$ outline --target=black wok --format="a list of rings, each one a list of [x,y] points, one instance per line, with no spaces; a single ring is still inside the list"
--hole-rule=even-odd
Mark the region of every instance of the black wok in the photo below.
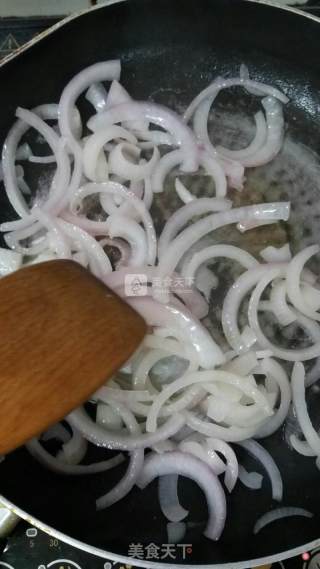
[[[41,103],[58,101],[62,88],[73,75],[86,66],[104,59],[121,58],[123,64],[122,79],[131,94],[138,99],[150,96],[156,101],[186,104],[218,74],[232,75],[237,73],[241,61],[249,66],[253,78],[278,86],[289,95],[290,101],[285,110],[289,136],[318,153],[320,140],[320,79],[319,66],[320,20],[293,10],[278,8],[262,2],[232,0],[128,0],[113,3],[66,20],[0,67],[0,133],[1,143],[13,121],[15,109],[19,105],[29,108]],[[130,543],[166,543],[166,522],[159,509],[155,482],[142,493],[137,488],[126,498],[108,510],[96,513],[94,500],[116,481],[126,467],[122,466],[110,472],[88,477],[60,477],[44,469],[22,448],[8,456],[0,466],[0,490],[5,500],[23,516],[46,529],[63,539],[99,555],[126,562]],[[183,541],[193,546],[185,561],[178,559],[177,563],[217,566],[248,567],[291,556],[320,544],[320,473],[312,460],[296,454],[285,444],[282,430],[263,443],[276,459],[284,480],[284,504],[306,508],[316,514],[312,520],[296,518],[272,524],[256,537],[251,531],[258,516],[277,505],[272,502],[269,484],[266,476],[261,492],[251,492],[239,484],[228,500],[228,514],[226,528],[219,542],[213,543],[201,535],[207,515],[204,496],[191,482],[183,480],[181,484],[181,500],[190,511],[191,524]],[[290,198],[294,206],[294,238],[314,242],[319,238],[316,232],[319,196],[316,175],[313,182],[297,172],[293,162],[292,167],[280,166],[278,176],[283,182],[282,189],[277,186],[277,175],[270,184],[264,177],[264,196]],[[222,99],[220,105],[246,112],[247,99],[243,95]],[[0,221],[13,219],[14,215],[1,190],[0,195]],[[239,455],[246,467],[258,468],[246,455]],[[91,458],[96,459],[101,455],[99,449],[91,449]],[[154,562],[137,560],[136,565],[152,566]],[[170,558],[165,561],[172,567],[174,563]],[[302,149],[296,160],[301,161]],[[313,404],[318,405],[315,394]]]

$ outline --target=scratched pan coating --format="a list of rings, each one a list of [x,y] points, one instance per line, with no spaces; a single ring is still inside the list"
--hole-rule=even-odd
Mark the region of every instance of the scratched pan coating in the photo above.
[[[290,97],[285,113],[287,127],[285,148],[272,165],[250,171],[243,196],[234,196],[238,204],[253,201],[290,199],[294,205],[290,224],[264,229],[243,240],[231,229],[210,238],[239,244],[256,254],[273,237],[273,243],[280,244],[290,238],[294,251],[309,243],[318,242],[320,213],[318,152],[320,147],[319,108],[320,100],[319,53],[320,21],[293,12],[254,2],[223,0],[128,0],[94,10],[70,21],[0,68],[0,143],[13,122],[15,109],[18,105],[30,108],[40,103],[57,102],[63,86],[79,70],[97,61],[120,57],[122,61],[122,81],[133,97],[169,104],[180,110],[217,75],[232,75],[238,73],[240,63],[246,62],[253,78],[282,88]],[[33,460],[23,448],[9,455],[0,466],[0,490],[4,497],[29,514],[68,536],[104,551],[106,557],[116,555],[127,556],[129,543],[160,544],[167,542],[166,521],[159,508],[156,483],[151,484],[142,494],[137,488],[126,498],[109,509],[96,514],[94,501],[116,482],[126,469],[124,464],[109,472],[87,477],[60,477],[44,469]],[[315,513],[313,520],[297,518],[271,525],[255,537],[251,532],[258,516],[277,505],[271,499],[270,485],[265,475],[261,492],[250,491],[239,484],[228,499],[228,511],[226,527],[219,542],[214,544],[201,535],[208,515],[205,500],[200,490],[191,482],[184,479],[178,483],[182,505],[190,511],[184,543],[193,543],[185,563],[197,565],[238,564],[253,566],[257,559],[273,556],[285,558],[296,548],[303,548],[320,537],[320,474],[311,459],[301,457],[289,450],[282,430],[263,442],[279,466],[284,482],[284,505],[303,507]],[[232,90],[218,98],[210,127],[213,140],[217,142],[245,144],[253,134],[252,116],[258,102],[240,90]],[[164,195],[157,199],[153,211],[159,229],[170,213],[179,205],[169,179]],[[15,218],[2,190],[0,194],[0,221]],[[210,195],[213,189],[202,180],[189,180],[195,193]],[[240,461],[249,469],[260,470],[258,464],[239,451]],[[91,447],[87,460],[98,460],[106,455],[99,449]],[[27,175],[36,188],[43,173],[31,169]],[[315,392],[309,400],[315,416],[319,397]],[[217,296],[211,303],[212,320],[218,303]],[[163,562],[172,567],[175,562],[167,557]],[[84,113],[90,109],[83,103]],[[289,340],[298,343],[298,336]]]

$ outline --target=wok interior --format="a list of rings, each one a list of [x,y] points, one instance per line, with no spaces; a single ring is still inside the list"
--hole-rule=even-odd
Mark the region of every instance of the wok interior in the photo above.
[[[0,134],[4,137],[14,118],[14,111],[18,104],[29,108],[37,104],[57,101],[62,88],[71,76],[85,66],[100,60],[120,57],[122,61],[122,81],[132,96],[138,99],[149,98],[180,110],[217,75],[236,76],[242,61],[248,65],[252,77],[282,88],[291,99],[285,110],[287,132],[285,148],[271,165],[249,171],[245,192],[234,197],[241,204],[260,201],[290,200],[294,209],[288,226],[271,227],[275,244],[291,240],[294,251],[318,240],[319,200],[319,162],[316,154],[320,141],[319,119],[317,115],[320,89],[316,39],[319,29],[319,23],[285,11],[253,3],[222,0],[194,2],[178,0],[132,0],[94,11],[69,23],[0,70],[3,88],[0,93]],[[45,470],[32,459],[23,448],[6,457],[0,468],[0,492],[19,507],[53,527],[77,539],[110,552],[127,555],[129,543],[167,543],[166,522],[160,511],[157,494],[157,484],[153,483],[142,492],[136,488],[126,498],[107,510],[95,512],[95,499],[115,483],[125,470],[124,464],[111,471],[87,477],[62,477]],[[207,517],[205,498],[195,484],[185,479],[179,481],[179,493],[182,505],[190,511],[185,542],[193,545],[185,563],[210,564],[250,560],[286,551],[319,538],[320,495],[318,491],[319,473],[313,460],[298,455],[289,449],[282,430],[262,442],[279,466],[284,482],[284,505],[302,507],[315,513],[313,520],[291,519],[269,526],[259,535],[253,537],[252,529],[257,517],[273,507],[269,482],[265,475],[262,491],[251,491],[239,484],[228,499],[228,513],[226,527],[219,542],[213,543],[201,536]],[[213,139],[228,145],[245,145],[253,131],[252,115],[257,101],[237,88],[219,97],[212,119],[211,131]],[[230,228],[220,236],[223,242],[237,244],[255,253],[271,242],[268,226],[242,238]],[[177,205],[170,179],[165,194],[156,200],[153,212],[159,228]],[[0,192],[0,221],[13,219],[14,215]],[[208,194],[212,190],[205,179],[191,179],[195,191]],[[260,470],[256,463],[246,455],[237,451],[242,464],[250,470]],[[87,461],[103,459],[104,451],[91,446]],[[314,389],[309,401],[316,410],[319,395]],[[217,301],[214,297],[210,309],[213,318]],[[29,176],[40,173],[30,170]]]

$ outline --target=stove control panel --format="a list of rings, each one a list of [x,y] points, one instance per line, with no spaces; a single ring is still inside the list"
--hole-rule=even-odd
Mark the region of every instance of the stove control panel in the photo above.
[[[90,554],[67,544],[29,525],[24,522],[20,522],[16,528],[6,540],[2,540],[2,553],[0,553],[0,569],[134,569],[132,565],[124,565],[112,562]]]

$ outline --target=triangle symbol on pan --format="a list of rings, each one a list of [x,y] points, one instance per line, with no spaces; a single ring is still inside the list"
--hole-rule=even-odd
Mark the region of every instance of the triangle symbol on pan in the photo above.
[[[8,53],[18,48],[19,46],[18,42],[17,41],[14,36],[10,33],[4,40],[0,45],[0,53]]]

